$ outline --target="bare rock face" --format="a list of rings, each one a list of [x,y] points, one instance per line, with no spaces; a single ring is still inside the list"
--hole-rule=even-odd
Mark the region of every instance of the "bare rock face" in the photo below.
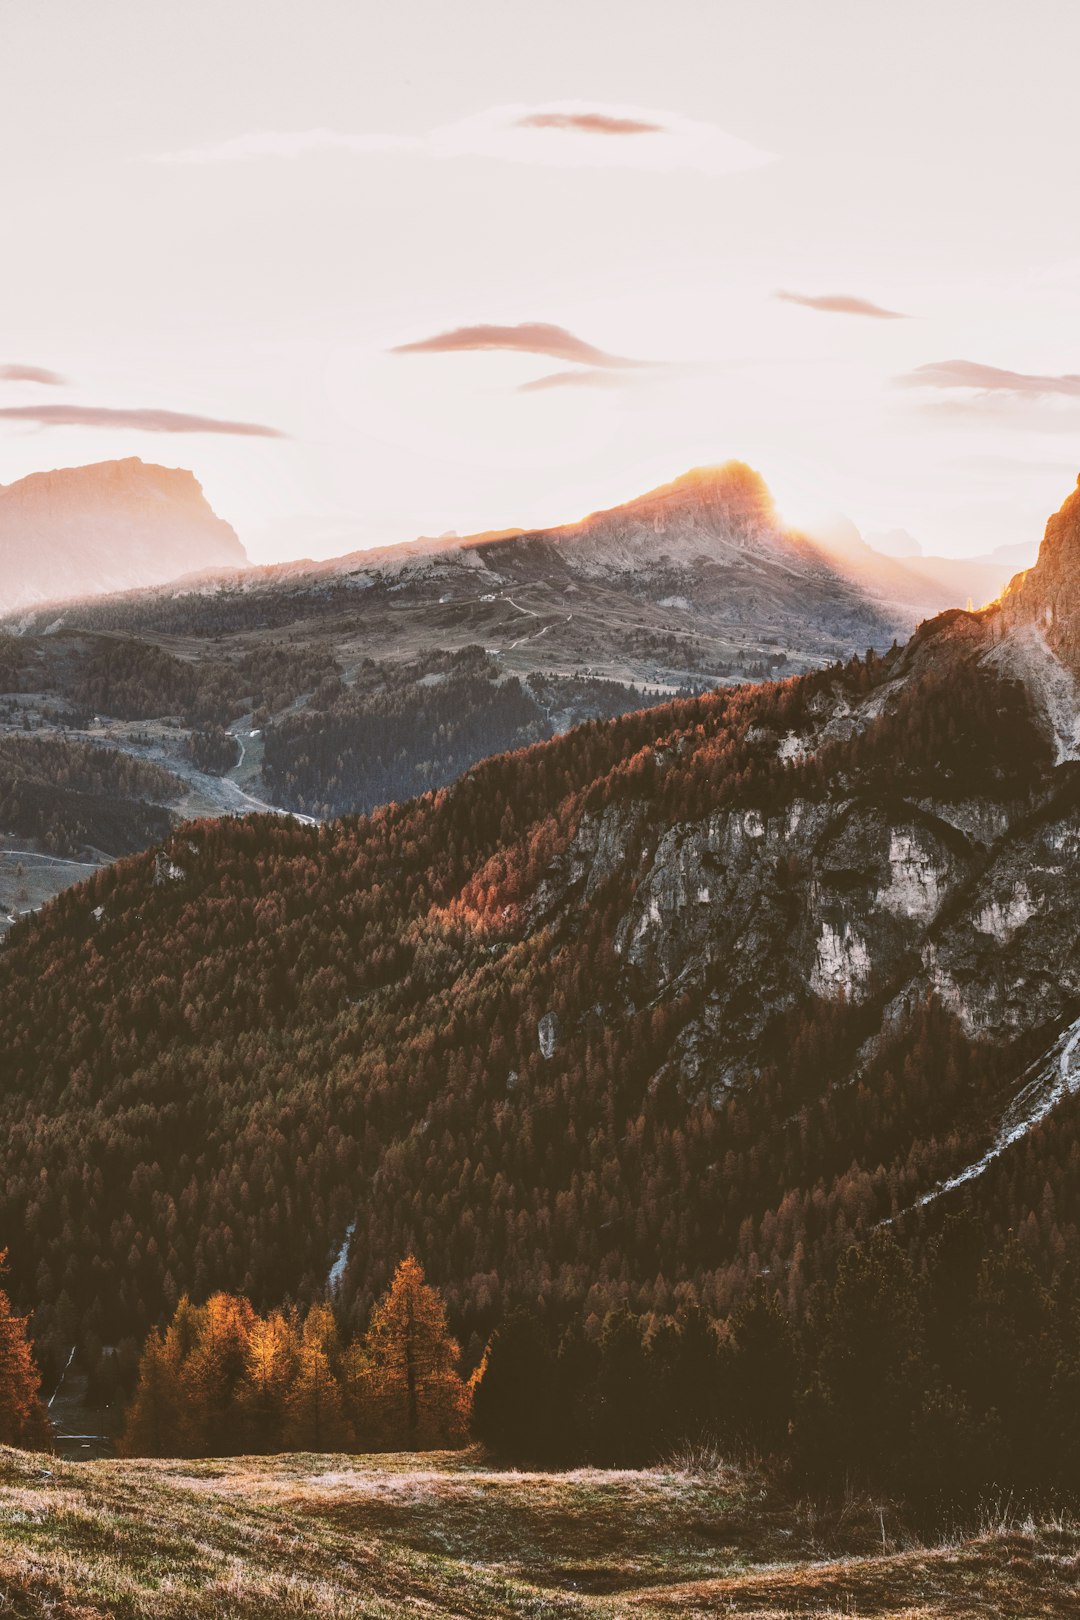
[[[232,526],[214,514],[192,472],[146,464],[136,457],[34,474],[0,490],[0,611],[12,612],[44,602],[166,583],[186,574],[243,567],[248,558]]]
[[[1000,605],[1001,622],[1007,632],[1027,626],[1036,628],[1056,657],[1076,675],[1080,675],[1080,483],[1078,479],[1078,486],[1048,521],[1036,565],[1013,579],[1003,596]]]

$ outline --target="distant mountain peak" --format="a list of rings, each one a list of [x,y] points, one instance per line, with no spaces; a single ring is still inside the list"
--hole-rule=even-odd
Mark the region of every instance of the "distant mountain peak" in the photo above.
[[[612,509],[591,515],[582,522],[587,524],[598,518],[637,513],[644,509],[669,508],[680,515],[693,508],[714,513],[726,521],[753,521],[762,525],[777,526],[778,520],[772,496],[763,476],[742,461],[732,460],[725,463],[695,467],[666,484],[657,487]]]
[[[49,601],[166,583],[178,577],[212,569],[244,567],[248,558],[234,529],[214,513],[191,470],[166,467],[131,457],[81,466],[37,472],[0,489],[0,609],[10,611]]]

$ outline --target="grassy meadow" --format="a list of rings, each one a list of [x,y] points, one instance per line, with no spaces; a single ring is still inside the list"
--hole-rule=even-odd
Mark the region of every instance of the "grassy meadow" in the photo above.
[[[492,1470],[475,1453],[363,1456],[292,1456],[206,1461],[104,1461],[73,1463],[5,1448],[0,1451],[0,1615],[65,1620],[211,1620],[272,1615],[277,1620],[405,1620],[409,1617],[527,1617],[531,1620],[651,1620],[655,1617],[894,1617],[899,1620],[1071,1617],[1080,1612],[1080,1524],[1014,1522],[1004,1515],[978,1533],[923,1546],[886,1509],[865,1500],[823,1512],[783,1498],[754,1475],[720,1467],[614,1472],[529,1473]]]

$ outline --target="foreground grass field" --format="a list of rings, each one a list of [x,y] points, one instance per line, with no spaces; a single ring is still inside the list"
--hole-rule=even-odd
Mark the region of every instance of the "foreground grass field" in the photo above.
[[[0,1615],[58,1620],[202,1620],[264,1616],[326,1620],[520,1616],[535,1620],[617,1620],[732,1615],[778,1620],[796,1616],[893,1617],[897,1620],[1074,1617],[1080,1612],[1080,1525],[1003,1524],[935,1548],[916,1545],[869,1503],[823,1515],[771,1496],[759,1480],[729,1470],[540,1474],[493,1471],[471,1453],[350,1457],[305,1455],[203,1462],[116,1461],[75,1463],[0,1448]]]

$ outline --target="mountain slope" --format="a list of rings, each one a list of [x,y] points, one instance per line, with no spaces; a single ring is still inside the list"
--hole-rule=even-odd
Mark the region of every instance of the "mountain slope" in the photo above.
[[[1035,1131],[950,1195],[919,1203],[990,1152],[1033,1082],[1060,1060],[1060,1036],[1080,1012],[1080,788],[1023,665],[1001,651],[1033,628],[1018,604],[939,618],[894,653],[780,684],[718,693],[598,725],[476,767],[452,789],[360,820],[313,828],[261,818],[183,828],[160,851],[116,865],[14,930],[0,958],[0,1033],[8,1078],[0,1108],[0,1220],[21,1290],[40,1301],[45,1338],[82,1324],[101,1336],[140,1330],[183,1290],[227,1286],[264,1300],[319,1291],[348,1228],[341,1299],[361,1317],[399,1254],[415,1247],[448,1295],[463,1330],[481,1335],[508,1298],[529,1297],[596,1310],[627,1294],[640,1308],[664,1310],[686,1291],[724,1308],[756,1268],[768,1266],[797,1307],[850,1236],[886,1219],[913,1233],[959,1196],[995,1231],[1019,1223],[1051,1187],[1056,1206],[1048,1265],[1080,1255],[1080,1194],[1068,1167],[1080,1147],[1080,1111],[1068,1088]],[[1080,535],[1068,503],[1046,545],[1078,555]],[[1055,608],[1063,627],[1080,606],[1064,583]],[[1040,562],[1023,587],[1041,610]]]
[[[244,565],[247,556],[233,529],[213,513],[191,472],[151,465],[133,458],[36,474],[0,488],[0,553],[4,564],[0,581],[0,612],[10,612],[40,603],[158,584],[185,574]]]

